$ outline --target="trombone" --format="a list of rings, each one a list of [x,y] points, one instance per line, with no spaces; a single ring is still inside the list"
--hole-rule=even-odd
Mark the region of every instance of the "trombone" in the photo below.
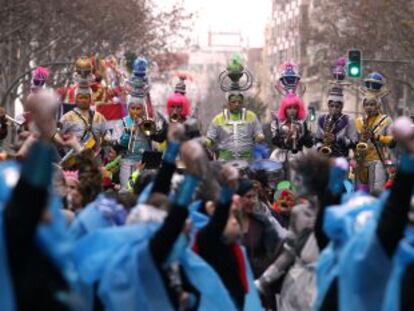
[[[145,116],[140,125],[140,128],[146,137],[149,137],[156,133],[156,125],[154,119],[154,112],[153,108],[149,94],[147,94],[147,100],[145,101],[144,108]]]

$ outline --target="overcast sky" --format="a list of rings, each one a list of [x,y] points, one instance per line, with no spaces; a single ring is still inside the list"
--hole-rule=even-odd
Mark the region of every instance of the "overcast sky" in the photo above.
[[[249,42],[250,47],[261,47],[264,43],[264,36],[265,26],[271,15],[271,6],[272,0],[181,0],[187,10],[196,14],[194,36],[200,38],[200,45],[206,45],[207,33],[209,29],[216,31],[236,31],[240,30]],[[177,0],[154,0],[159,6],[167,6]]]

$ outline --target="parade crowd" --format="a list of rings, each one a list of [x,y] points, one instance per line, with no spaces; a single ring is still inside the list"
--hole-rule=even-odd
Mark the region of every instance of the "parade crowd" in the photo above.
[[[414,127],[411,117],[393,119],[384,112],[383,99],[390,93],[384,76],[377,72],[370,73],[359,87],[346,80],[346,59],[337,59],[323,114],[312,115],[301,98],[304,92],[296,64],[284,63],[275,86],[282,98],[268,125],[262,124],[254,112],[245,108],[245,95],[253,83],[253,75],[235,55],[218,78],[217,92],[223,92],[226,100],[222,111],[203,130],[192,110],[186,91],[189,75],[181,72],[162,112],[152,104],[148,60],[140,57],[135,60],[129,73],[121,72],[114,58],[81,57],[74,63],[73,84],[53,90],[48,86],[49,70],[40,66],[33,71],[30,92],[23,102],[23,115],[11,116],[0,107],[0,138],[2,142],[0,169],[0,310],[107,310],[111,311],[144,310],[247,310],[414,310]],[[358,88],[364,98],[360,104],[363,113],[355,119],[344,113],[344,91],[348,88]],[[116,122],[108,119],[108,102],[122,114]]]

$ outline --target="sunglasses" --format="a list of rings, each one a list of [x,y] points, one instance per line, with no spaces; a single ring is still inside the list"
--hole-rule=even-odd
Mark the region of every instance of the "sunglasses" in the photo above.
[[[374,90],[377,91],[381,89],[383,85],[384,84],[376,82],[368,81],[366,82],[365,83],[365,87],[370,90]]]

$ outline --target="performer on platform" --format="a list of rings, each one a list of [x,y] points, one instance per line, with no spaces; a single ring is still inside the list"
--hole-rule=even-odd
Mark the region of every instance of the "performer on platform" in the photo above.
[[[184,76],[179,76],[180,81],[176,85],[174,91],[167,99],[167,111],[169,122],[177,122],[182,123],[186,121],[191,115],[190,102],[186,94],[186,87],[185,83],[186,77]]]
[[[271,122],[272,137],[273,135],[272,141],[276,148],[271,157],[273,159],[285,163],[289,162],[294,156],[303,150],[303,147],[312,147],[313,143],[313,139],[311,133],[308,129],[306,121],[306,113],[304,104],[300,98],[293,93],[290,93],[283,98],[278,110],[277,117]]]
[[[135,170],[145,151],[155,151],[154,142],[161,143],[165,141],[168,126],[167,122],[161,114],[153,109],[149,92],[149,85],[146,75],[148,63],[144,58],[138,58],[134,64],[134,71],[133,75],[128,82],[130,86],[127,102],[128,106],[128,115],[123,120],[124,129],[119,141],[119,145],[123,148],[120,172],[120,181],[122,190],[126,190],[130,176]]]
[[[62,146],[69,146],[73,148],[70,154],[75,154],[83,149],[93,149],[97,156],[99,153],[106,134],[106,120],[104,116],[91,108],[92,102],[92,91],[87,81],[85,81],[78,84],[75,94],[76,107],[62,116],[59,122],[61,127],[54,137],[55,142]],[[62,164],[67,160],[68,152],[62,159]],[[73,141],[72,145],[67,141]],[[79,148],[80,145],[80,150],[74,150]]]
[[[343,90],[339,87],[332,87],[329,92],[328,99],[328,106],[329,112],[319,117],[317,125],[317,129],[315,137],[315,141],[320,152],[331,157],[348,157],[349,151],[355,144],[357,140],[357,138],[354,121],[347,115],[343,114],[342,111],[344,105]]]
[[[355,173],[357,185],[367,187],[370,193],[378,194],[383,191],[384,184],[387,180],[387,174],[386,165],[389,159],[389,155],[388,148],[393,147],[393,138],[390,133],[390,126],[392,122],[391,118],[381,112],[380,100],[377,95],[372,93],[365,96],[363,103],[364,115],[355,120],[355,124],[358,135],[358,142],[355,149],[356,169]]]
[[[213,118],[207,133],[207,145],[210,147],[214,146],[218,151],[218,159],[226,161],[231,160],[245,160],[250,161],[253,157],[253,149],[256,143],[260,143],[264,141],[264,137],[261,125],[255,113],[246,109],[244,106],[244,96],[241,92],[248,90],[252,85],[252,75],[249,71],[245,70],[239,58],[234,57],[231,62],[226,71],[222,72],[219,77],[222,91],[228,92],[227,99],[227,107]],[[244,84],[240,85],[240,80],[244,75],[248,78]],[[230,82],[230,86],[225,84]]]

